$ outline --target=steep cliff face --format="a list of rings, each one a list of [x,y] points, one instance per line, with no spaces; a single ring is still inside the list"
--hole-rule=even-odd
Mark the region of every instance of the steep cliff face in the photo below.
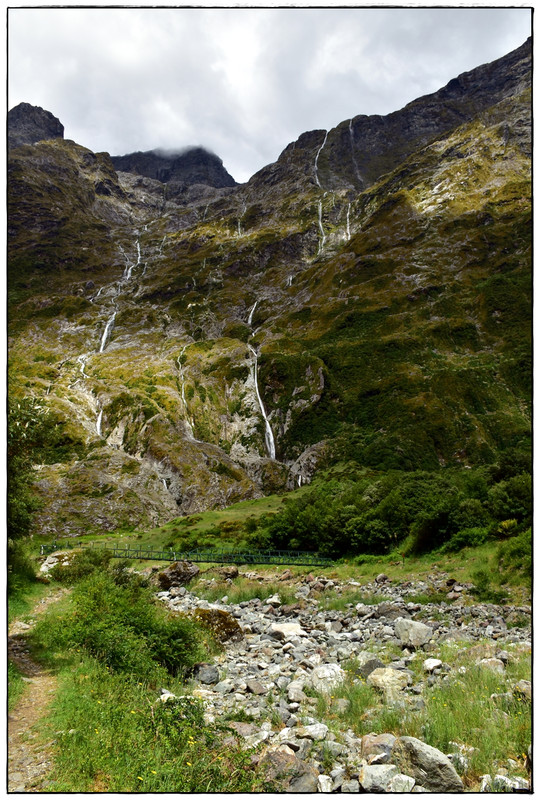
[[[171,197],[180,193],[186,188],[195,184],[200,184],[216,188],[233,187],[237,184],[224,167],[221,159],[217,156],[200,147],[190,147],[178,153],[157,150],[145,152],[138,152],[123,156],[112,156],[112,162],[116,170],[131,173],[160,181],[167,184],[167,194]]]
[[[58,119],[50,112],[27,103],[20,103],[8,112],[8,149],[27,144],[33,144],[40,141],[49,139],[64,138],[64,127]]]
[[[311,479],[316,470],[335,459],[353,459],[369,467],[409,469],[493,462],[502,450],[526,450],[530,426],[530,51],[527,44],[511,55],[464,75],[440,91],[384,118],[355,117],[329,132],[315,131],[303,135],[244,186],[219,188],[193,183],[172,196],[162,174],[116,173],[110,158],[65,141],[48,141],[15,150],[10,165],[10,360],[15,392],[42,397],[63,422],[70,443],[60,463],[39,468],[39,487],[46,501],[36,528],[73,532],[156,524],[179,514],[226,504]]]

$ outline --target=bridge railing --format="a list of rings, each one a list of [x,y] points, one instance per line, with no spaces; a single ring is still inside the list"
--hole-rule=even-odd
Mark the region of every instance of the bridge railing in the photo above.
[[[272,550],[252,551],[219,549],[211,550],[202,548],[185,551],[179,551],[172,548],[165,550],[157,550],[149,545],[125,545],[121,546],[117,543],[92,542],[68,543],[59,545],[58,541],[48,545],[41,545],[40,551],[42,555],[54,552],[60,549],[71,549],[75,548],[107,550],[112,552],[112,557],[128,559],[174,561],[184,560],[198,563],[265,564],[311,566],[329,566],[334,562],[311,551]]]

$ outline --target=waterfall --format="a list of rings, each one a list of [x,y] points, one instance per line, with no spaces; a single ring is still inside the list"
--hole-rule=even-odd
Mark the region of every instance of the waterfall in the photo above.
[[[163,477],[162,479],[162,483],[166,491],[167,490],[168,492],[168,489],[166,481]]]
[[[314,167],[315,179],[318,186],[322,189],[318,176],[318,160],[321,153],[327,141],[328,131],[326,131],[325,136],[323,142],[321,146],[317,152],[315,159]]]
[[[88,357],[88,354],[84,354],[77,357],[77,363],[79,363],[80,367],[80,371],[82,374],[84,378],[88,377],[85,372],[86,359],[87,361]]]
[[[112,315],[109,319],[104,330],[100,344],[99,353],[101,353],[104,351],[109,339],[114,324],[117,311],[115,310]]]
[[[289,275],[287,278],[286,286],[289,287],[291,287],[293,282],[293,275]]]
[[[247,208],[245,201],[243,204],[242,212],[237,222],[237,236],[239,237],[243,235],[242,229],[241,226],[241,221],[246,212]]]
[[[318,255],[322,252],[326,239],[322,222],[322,200],[319,200],[318,207],[318,221],[319,227],[321,234],[321,238],[319,241]]]
[[[258,303],[258,300],[256,300],[249,313],[247,324],[251,326],[252,324],[253,317],[256,307]]]
[[[185,412],[185,423],[188,429],[189,438],[194,441],[200,441],[195,438],[193,430],[193,425],[189,415],[185,393],[185,387],[184,368],[181,363],[181,359],[188,345],[188,344],[183,346],[180,354],[177,358],[178,369],[180,373],[181,385],[181,397]]]
[[[265,444],[270,458],[274,460],[276,456],[275,451],[275,443],[273,433],[259,392],[257,370],[258,372],[258,359],[256,351],[252,346],[248,344],[248,347],[254,357],[253,373],[254,377],[255,390],[257,399],[265,424]]]
[[[98,414],[97,416],[96,425],[96,429],[97,435],[101,437],[102,435],[102,423],[103,409],[100,409]]]
[[[351,203],[349,202],[347,210],[346,225],[347,236],[347,240],[350,240],[351,236],[350,231],[350,211]]]

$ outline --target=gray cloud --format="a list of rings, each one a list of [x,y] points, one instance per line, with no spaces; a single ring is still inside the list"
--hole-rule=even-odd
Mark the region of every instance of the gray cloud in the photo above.
[[[12,8],[8,17],[9,65],[9,107],[23,101],[45,107],[63,121],[66,136],[93,150],[119,155],[132,151],[202,145],[217,153],[233,176],[242,181],[278,156],[284,147],[306,130],[331,127],[357,114],[386,114],[425,94],[436,90],[460,73],[501,56],[523,43],[530,33],[531,16],[528,8],[291,8],[287,9],[75,8]]]

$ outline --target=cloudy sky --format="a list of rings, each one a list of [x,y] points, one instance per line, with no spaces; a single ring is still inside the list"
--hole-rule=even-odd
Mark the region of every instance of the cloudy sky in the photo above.
[[[285,146],[307,130],[331,127],[357,114],[386,114],[427,93],[437,90],[458,74],[499,57],[521,45],[530,34],[531,13],[528,8],[451,7],[445,8],[307,8],[288,8],[48,8],[11,8],[8,15],[8,108],[24,101],[50,110],[65,125],[65,136],[93,150],[119,155],[138,150],[202,145],[218,154],[236,181],[245,181],[260,168],[276,159]]]

